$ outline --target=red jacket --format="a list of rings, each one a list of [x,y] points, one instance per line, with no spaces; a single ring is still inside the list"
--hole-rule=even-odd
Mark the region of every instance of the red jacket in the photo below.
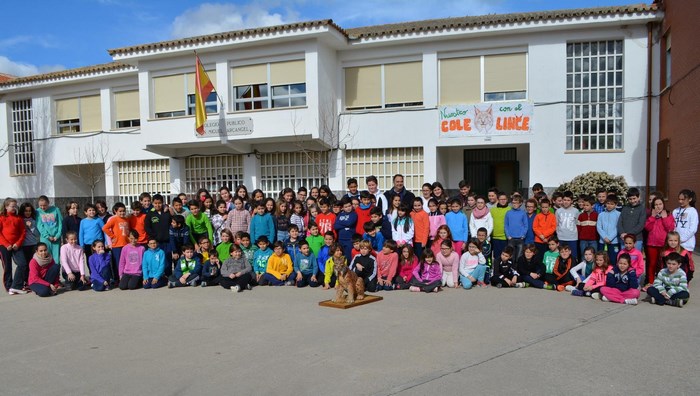
[[[370,212],[374,205],[370,205],[367,209],[363,209],[359,206],[355,208],[355,212],[357,216],[356,230],[355,230],[357,234],[362,235],[365,233],[364,228],[364,223],[371,221]]]
[[[54,265],[56,265],[53,258],[50,263],[44,267],[40,266],[36,260],[32,258],[29,264],[29,270],[28,285],[37,284],[47,286],[51,286],[48,282],[44,280],[49,269]],[[58,276],[54,285],[59,286],[59,277]]]
[[[645,225],[645,229],[648,233],[647,242],[647,246],[658,247],[663,247],[665,244],[665,240],[668,232],[674,230],[675,226],[674,218],[670,213],[665,217],[648,216]]]
[[[598,217],[598,213],[593,210],[589,213],[583,211],[578,217],[577,227],[579,240],[590,241],[598,241],[598,237],[597,232],[596,225]]]
[[[8,214],[0,216],[0,245],[7,247],[14,244],[14,245],[21,246],[25,237],[25,227],[23,219],[17,215],[8,213]]]

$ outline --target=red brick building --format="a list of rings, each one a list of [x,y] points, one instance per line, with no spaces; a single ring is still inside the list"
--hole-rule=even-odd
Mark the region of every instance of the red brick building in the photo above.
[[[672,0],[658,0],[654,2],[666,13],[659,32],[661,69],[660,67],[659,127],[660,133],[658,145],[657,168],[657,189],[668,196],[668,208],[678,207],[678,192],[683,189],[690,189],[698,193],[700,189],[700,53],[698,49],[698,22],[700,18],[700,1]]]

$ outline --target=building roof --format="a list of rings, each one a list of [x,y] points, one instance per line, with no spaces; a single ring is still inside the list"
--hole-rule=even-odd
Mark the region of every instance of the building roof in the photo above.
[[[120,55],[147,50],[154,50],[179,46],[231,39],[275,32],[280,32],[312,27],[327,26],[332,27],[345,36],[347,36],[343,29],[336,24],[330,19],[325,19],[280,25],[238,30],[178,39],[138,45],[107,50],[110,56]]]
[[[108,63],[82,67],[42,74],[33,75],[24,77],[17,77],[4,81],[0,78],[0,87],[12,85],[18,85],[26,83],[61,79],[73,77],[93,75],[108,72],[126,70],[132,69],[137,70],[133,66],[117,62]]]
[[[0,83],[16,78],[17,77],[12,75],[1,73],[0,73]]]
[[[345,29],[346,32],[351,39],[358,39],[417,32],[427,32],[448,29],[462,28],[502,24],[507,24],[538,21],[558,20],[591,16],[597,16],[651,12],[656,11],[656,4],[647,5],[646,4],[633,5],[590,8],[572,9],[519,13],[481,15],[416,21]]]

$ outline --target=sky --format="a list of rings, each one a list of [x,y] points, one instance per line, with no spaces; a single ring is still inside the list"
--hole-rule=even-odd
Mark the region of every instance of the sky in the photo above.
[[[255,27],[321,19],[331,19],[343,28],[428,19],[499,13],[526,12],[567,8],[581,8],[616,5],[639,4],[642,0],[457,0],[388,0],[380,1],[358,0],[265,0],[233,1],[155,0],[35,0],[6,2],[1,6],[4,16],[0,28],[0,72],[16,76],[24,76],[110,62],[109,49],[179,38]]]

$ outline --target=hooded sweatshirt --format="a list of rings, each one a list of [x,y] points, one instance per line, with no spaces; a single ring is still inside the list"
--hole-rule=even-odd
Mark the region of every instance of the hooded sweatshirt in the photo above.
[[[158,279],[162,277],[164,273],[166,260],[165,253],[161,248],[157,248],[155,249],[148,249],[143,253],[142,270],[144,279]]]
[[[109,279],[105,279],[101,275],[105,268],[110,268],[111,264],[111,257],[110,253],[106,252],[101,254],[96,253],[92,254],[88,260],[90,271],[90,278],[95,281],[103,285],[105,281],[109,281]]]
[[[434,262],[431,264],[423,263],[416,265],[416,266],[413,272],[413,277],[422,282],[428,284],[442,279],[442,274],[443,270],[439,262]]]
[[[124,274],[131,275],[142,275],[142,261],[145,249],[143,246],[128,244],[122,248],[119,264],[119,278]]]
[[[519,207],[518,209],[513,208],[505,213],[505,233],[507,238],[525,238],[529,227],[529,223],[527,215],[523,208]]]

